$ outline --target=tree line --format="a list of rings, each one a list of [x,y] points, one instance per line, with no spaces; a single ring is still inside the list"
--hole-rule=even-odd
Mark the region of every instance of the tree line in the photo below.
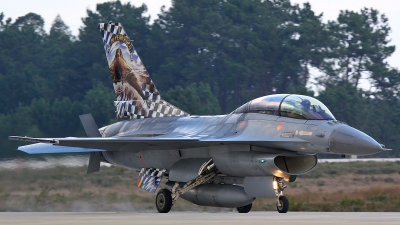
[[[396,149],[400,142],[397,137],[400,133],[400,72],[385,61],[395,50],[395,46],[390,45],[388,18],[374,9],[365,8],[359,11],[341,11],[337,19],[324,23],[321,15],[315,14],[310,4],[296,5],[287,0],[252,1],[232,0],[173,0],[171,9],[163,9],[154,23],[150,23],[150,17],[143,15],[147,10],[146,4],[139,7],[115,1],[98,4],[95,11],[88,10],[77,36],[73,36],[68,27],[58,15],[55,19],[48,34],[44,29],[44,20],[40,15],[29,13],[14,20],[0,13],[0,99],[0,158],[18,154],[14,150],[20,143],[7,141],[8,135],[22,135],[40,137],[85,136],[77,115],[91,112],[100,127],[115,121],[114,94],[102,43],[97,24],[101,22],[121,22],[164,99],[192,114],[213,114],[228,113],[248,101],[264,95],[283,93],[294,93],[314,96],[328,106],[337,119],[365,132],[387,147]],[[399,151],[380,153],[380,156],[400,157]],[[311,82],[319,91],[315,94],[307,85]],[[362,88],[361,81],[368,81],[370,89]]]

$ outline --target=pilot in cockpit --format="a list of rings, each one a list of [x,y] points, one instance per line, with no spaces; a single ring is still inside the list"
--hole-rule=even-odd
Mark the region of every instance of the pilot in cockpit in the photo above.
[[[301,102],[301,104],[303,107],[305,111],[306,111],[310,110],[311,102],[309,100],[305,99]]]
[[[302,110],[305,114],[306,118],[321,119],[322,119],[321,115],[319,113],[320,110],[318,110],[317,111],[316,106],[310,104],[312,103],[307,99],[303,99],[305,100],[302,100],[301,104],[303,108],[303,110]],[[323,113],[323,110],[320,111]]]

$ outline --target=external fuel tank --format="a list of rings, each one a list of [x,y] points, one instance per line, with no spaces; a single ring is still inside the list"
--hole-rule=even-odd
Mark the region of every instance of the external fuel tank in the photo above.
[[[225,207],[239,207],[247,205],[253,202],[255,198],[247,196],[242,186],[226,184],[203,184],[192,189],[180,196],[184,199],[195,204],[202,206]]]

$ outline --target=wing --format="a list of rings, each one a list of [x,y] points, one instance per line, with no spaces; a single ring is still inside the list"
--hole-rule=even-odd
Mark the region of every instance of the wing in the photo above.
[[[214,146],[224,144],[244,144],[275,148],[281,148],[289,150],[297,150],[300,144],[301,146],[309,142],[299,139],[292,139],[282,138],[263,140],[242,137],[223,139],[215,139],[184,137],[173,138],[165,137],[120,137],[98,138],[77,138],[73,137],[65,138],[35,138],[14,136],[10,136],[8,140],[15,140],[41,143],[41,145],[29,145],[20,147],[17,149],[26,152],[30,154],[49,153],[85,152],[102,151],[137,151],[154,149],[155,150],[167,150],[194,147]],[[290,146],[298,146],[294,148]]]
[[[73,137],[65,138],[35,138],[15,136],[10,136],[8,140],[15,140],[39,143],[41,143],[57,147],[63,146],[64,148],[58,152],[56,148],[51,151],[53,152],[48,152],[50,147],[45,148],[42,150],[36,145],[31,145],[19,147],[18,150],[33,154],[29,152],[36,152],[36,154],[43,153],[55,153],[78,152],[108,151],[139,151],[147,149],[174,149],[179,148],[188,142],[193,142],[198,141],[198,139],[190,138],[169,138],[151,137],[129,138],[122,137],[100,138],[77,138]],[[71,147],[70,151],[64,147]]]

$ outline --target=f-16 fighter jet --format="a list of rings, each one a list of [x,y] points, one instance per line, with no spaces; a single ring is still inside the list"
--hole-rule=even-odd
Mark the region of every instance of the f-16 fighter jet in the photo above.
[[[100,168],[100,161],[139,171],[137,186],[150,192],[155,193],[162,179],[167,179],[156,195],[156,208],[161,213],[167,213],[180,197],[200,206],[235,207],[241,213],[250,212],[254,199],[265,197],[276,197],[276,208],[279,213],[286,213],[289,208],[289,201],[283,194],[286,187],[285,182],[294,182],[297,176],[311,171],[317,164],[317,153],[326,153],[342,155],[367,155],[379,152],[386,149],[368,135],[337,120],[323,103],[311,97],[291,94],[278,94],[260,97],[241,106],[228,115],[200,116],[191,115],[163,100],[121,24],[112,22],[98,24],[106,54],[116,96],[115,102],[117,117],[127,119],[98,129],[91,114],[80,115],[80,119],[88,137],[84,138],[34,138],[14,136],[8,138],[12,140],[28,141],[37,143],[17,148],[30,154],[49,153],[90,152],[88,173],[97,172]]]

